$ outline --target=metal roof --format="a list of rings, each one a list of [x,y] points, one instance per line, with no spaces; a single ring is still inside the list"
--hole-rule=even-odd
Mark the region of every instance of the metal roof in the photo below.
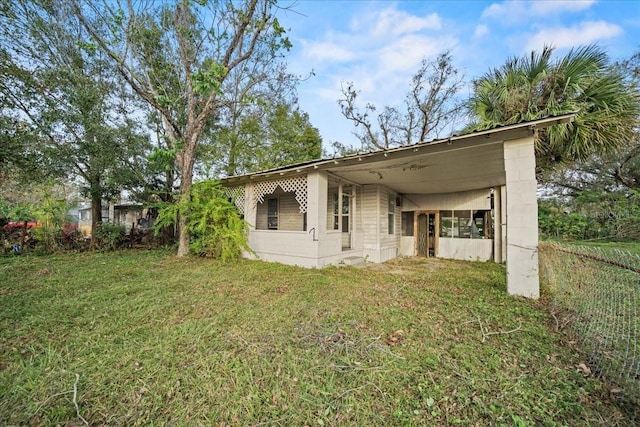
[[[309,161],[259,172],[222,178],[222,184],[229,186],[299,174],[314,170],[324,170],[339,178],[358,184],[381,183],[401,193],[459,191],[504,184],[504,165],[502,141],[522,138],[530,135],[537,129],[542,129],[553,125],[572,121],[575,113],[549,117],[536,120],[501,126],[426,142],[422,142],[390,149],[364,152],[346,156]]]

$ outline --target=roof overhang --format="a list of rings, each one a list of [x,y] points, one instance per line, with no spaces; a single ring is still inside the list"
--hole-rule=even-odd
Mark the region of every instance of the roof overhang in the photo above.
[[[542,129],[553,125],[573,121],[574,113],[504,126],[427,142],[423,142],[391,149],[357,154],[348,156],[314,161],[256,173],[225,178],[222,181],[224,185],[232,186],[290,176],[321,170],[347,182],[360,185],[373,184],[382,184],[401,194],[420,194],[464,191],[501,185],[505,185],[503,141],[533,136],[537,129]]]

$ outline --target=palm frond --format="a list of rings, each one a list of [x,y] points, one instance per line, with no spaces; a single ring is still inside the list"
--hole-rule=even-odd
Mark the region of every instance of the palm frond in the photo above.
[[[571,49],[565,56],[553,61],[554,47],[545,46],[542,50],[520,58],[516,57],[509,58],[502,67],[493,69],[474,82],[475,91],[470,102],[470,109],[476,120],[476,129],[531,120],[578,111],[574,123],[555,126],[539,134],[536,143],[536,154],[548,164],[588,158],[594,154],[606,153],[628,143],[634,128],[638,128],[640,113],[640,96],[637,89],[630,85],[616,69],[609,66],[608,58],[605,51],[596,44]]]

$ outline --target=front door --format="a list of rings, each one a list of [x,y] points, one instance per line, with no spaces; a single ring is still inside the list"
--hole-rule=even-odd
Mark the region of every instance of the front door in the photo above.
[[[433,212],[419,212],[416,219],[417,225],[417,256],[432,257],[436,256],[437,250],[437,226],[438,220],[437,213]]]
[[[341,203],[342,214],[341,224],[342,230],[342,249],[345,250],[351,249],[351,232],[352,228],[351,223],[351,198],[349,194],[342,194],[342,205]]]
[[[354,207],[352,203],[353,198],[352,187],[339,185],[338,190],[333,196],[333,213],[334,217],[333,222],[333,230],[340,230],[342,234],[342,250],[348,250],[352,248],[352,215]]]

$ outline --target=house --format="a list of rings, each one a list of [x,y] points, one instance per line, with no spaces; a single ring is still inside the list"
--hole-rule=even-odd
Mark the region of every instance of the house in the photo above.
[[[92,212],[91,203],[89,202],[83,202],[77,207],[78,213],[78,229],[84,237],[91,237]],[[109,211],[107,207],[103,203],[102,212],[102,221],[108,221],[108,217]]]
[[[539,294],[538,262],[537,185],[535,173],[534,134],[552,125],[573,121],[573,114],[545,118],[398,148],[308,162],[267,171],[225,178],[221,182],[250,227],[248,242],[257,257],[264,260],[315,268],[362,259],[378,264],[397,257],[413,256],[501,262],[506,262],[508,293],[536,298]]]
[[[101,221],[116,224],[124,225],[127,234],[134,228],[146,227],[149,221],[147,215],[148,210],[143,208],[143,204],[127,201],[109,202],[103,201],[102,208]],[[91,236],[92,211],[90,202],[78,206],[78,228],[86,238]]]

